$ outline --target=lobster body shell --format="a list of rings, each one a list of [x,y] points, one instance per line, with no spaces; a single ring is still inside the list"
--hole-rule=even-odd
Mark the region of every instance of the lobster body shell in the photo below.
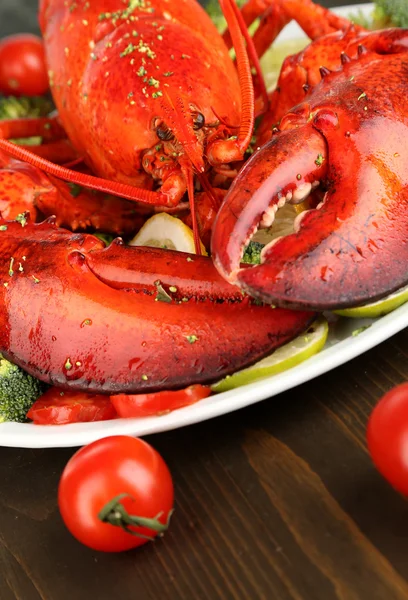
[[[142,168],[143,151],[155,146],[159,141],[152,124],[156,117],[166,117],[166,107],[171,109],[178,98],[183,98],[185,106],[200,111],[208,123],[215,121],[215,113],[236,124],[240,117],[240,93],[237,73],[223,41],[209,17],[195,0],[169,3],[165,0],[130,0],[127,6],[122,0],[86,1],[44,0],[40,8],[40,21],[44,39],[52,93],[63,125],[76,149],[93,171],[101,177],[143,187],[152,186]]]

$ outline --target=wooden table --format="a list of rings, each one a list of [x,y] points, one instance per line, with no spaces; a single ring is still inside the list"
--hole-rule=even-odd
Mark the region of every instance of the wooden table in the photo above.
[[[0,600],[81,600],[98,599],[179,600],[257,599],[274,600],[402,600],[408,598],[407,565],[408,506],[374,470],[365,446],[365,428],[368,415],[382,393],[408,377],[408,329],[358,359],[292,391],[236,413],[203,424],[148,438],[170,465],[176,488],[176,512],[170,530],[163,540],[123,555],[96,554],[77,543],[64,528],[57,509],[56,494],[59,476],[72,450],[0,450]]]
[[[134,600],[256,600],[401,600],[408,598],[407,568],[408,506],[376,472],[366,451],[365,436],[366,419],[380,396],[394,385],[408,379],[408,329],[358,359],[292,391],[236,413],[192,427],[149,438],[170,465],[176,488],[176,510],[171,529],[162,541],[122,555],[99,555],[81,546],[66,532],[57,510],[56,494],[59,477],[73,450],[0,450],[0,600]]]

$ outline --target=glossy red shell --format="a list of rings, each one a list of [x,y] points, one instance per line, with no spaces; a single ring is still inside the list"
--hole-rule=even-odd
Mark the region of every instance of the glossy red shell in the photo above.
[[[408,137],[408,32],[402,28],[358,35],[351,41],[352,34],[329,36],[329,48],[334,40],[339,56],[333,71],[323,70],[321,81],[309,91],[304,100],[282,118],[279,131],[247,163],[232,185],[217,216],[212,239],[213,254],[220,272],[248,293],[270,303],[291,308],[322,310],[362,305],[379,299],[408,284],[408,155],[405,141]],[[263,264],[248,270],[238,271],[243,248],[265,213],[305,184],[312,186],[321,182],[326,192],[322,203],[303,215],[295,233],[281,238],[263,252]],[[299,58],[300,63],[314,51],[313,43]],[[351,55],[345,60],[340,58],[342,48]],[[323,38],[315,43],[318,48],[324,45]]]
[[[240,93],[237,73],[224,43],[208,15],[194,0],[170,3],[164,0],[144,0],[137,3],[129,2],[130,9],[120,0],[107,0],[102,3],[81,0],[71,3],[60,0],[43,2],[40,19],[44,38],[52,93],[64,127],[79,153],[96,174],[102,177],[141,186],[140,176],[142,153],[159,142],[153,127],[153,120],[159,116],[166,118],[165,109],[181,97],[187,107],[191,104],[204,114],[207,123],[216,121],[215,113],[236,124],[240,118]]]

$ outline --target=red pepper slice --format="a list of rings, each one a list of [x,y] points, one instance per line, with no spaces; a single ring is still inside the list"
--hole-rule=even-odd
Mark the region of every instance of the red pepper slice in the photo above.
[[[138,394],[134,395],[120,394],[111,397],[112,403],[120,417],[127,418],[143,417],[155,415],[161,415],[197,402],[198,401],[207,397],[212,393],[209,387],[196,384],[179,391],[163,391],[155,393]]]
[[[108,396],[102,395],[88,394],[81,392],[64,391],[56,387],[52,387],[36,401],[28,412],[27,417],[33,420],[35,424],[48,425],[59,425],[73,423],[99,421],[112,419],[116,417],[116,411]]]

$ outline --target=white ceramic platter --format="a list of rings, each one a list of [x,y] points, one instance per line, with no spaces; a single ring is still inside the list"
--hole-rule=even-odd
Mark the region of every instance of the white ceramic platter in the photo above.
[[[377,320],[341,319],[332,327],[328,343],[322,352],[291,370],[237,389],[213,396],[196,404],[163,416],[138,419],[120,419],[104,422],[77,424],[62,426],[36,426],[29,424],[16,424],[8,423],[0,425],[0,446],[33,448],[81,446],[102,437],[120,434],[143,436],[177,428],[207,420],[239,409],[276,395],[325,373],[367,351],[408,326],[408,303],[392,313]],[[371,11],[371,4],[353,5],[337,9],[338,13],[347,16],[360,10],[367,14]],[[280,39],[292,39],[302,36],[301,32],[297,26],[291,24],[283,33]],[[351,335],[357,330],[368,325],[370,326],[357,336]]]

